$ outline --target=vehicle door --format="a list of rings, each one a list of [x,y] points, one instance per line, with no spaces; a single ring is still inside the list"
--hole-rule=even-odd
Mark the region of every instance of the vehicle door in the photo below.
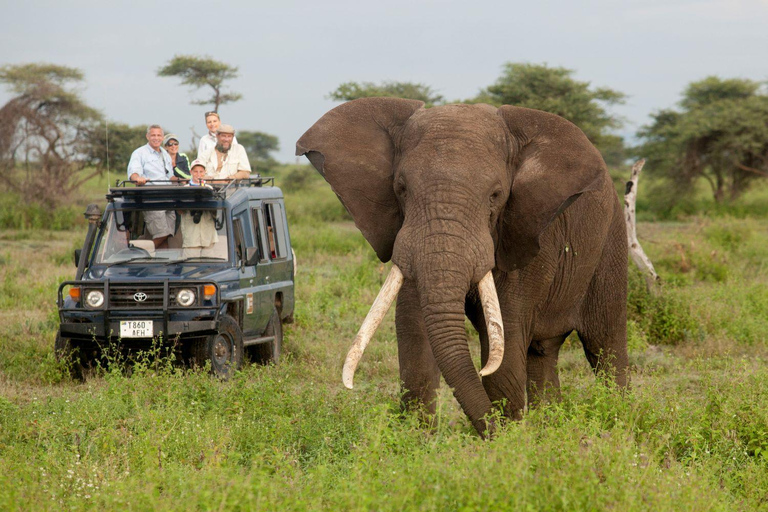
[[[293,300],[293,257],[291,251],[284,206],[280,200],[265,200],[262,207],[264,218],[264,231],[266,246],[271,265],[271,282],[275,287],[276,292],[283,292],[283,301]]]
[[[246,306],[243,318],[243,326],[246,336],[258,336],[262,334],[270,319],[274,302],[274,293],[272,283],[271,261],[267,256],[264,234],[265,224],[261,201],[250,201],[248,205],[247,223],[243,218],[244,230],[248,232],[246,236],[246,253],[251,257],[246,263],[251,265],[253,273],[246,296]]]
[[[243,317],[242,328],[244,336],[252,336],[256,334],[249,316],[255,311],[254,294],[256,287],[256,267],[254,261],[248,261],[248,248],[254,246],[255,240],[250,224],[250,211],[245,203],[241,208],[234,211],[232,220],[235,252],[239,268],[240,296],[242,300]]]

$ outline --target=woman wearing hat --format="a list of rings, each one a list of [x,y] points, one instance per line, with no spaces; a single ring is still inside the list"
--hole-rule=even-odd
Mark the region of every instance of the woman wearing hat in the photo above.
[[[174,176],[181,180],[190,180],[190,172],[189,161],[187,155],[183,153],[179,153],[179,142],[177,137],[173,134],[168,134],[164,139],[164,146],[169,154],[174,171]]]

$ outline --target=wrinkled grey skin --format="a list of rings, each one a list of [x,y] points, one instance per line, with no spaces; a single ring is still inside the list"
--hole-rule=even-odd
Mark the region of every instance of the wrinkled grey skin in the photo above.
[[[577,330],[590,365],[611,373],[621,387],[627,383],[626,318],[627,242],[621,206],[601,156],[577,127],[560,117],[540,111],[509,106],[449,105],[425,109],[422,102],[390,98],[367,98],[344,103],[325,114],[297,141],[297,155],[306,155],[332,187],[382,261],[394,261],[406,278],[397,299],[396,320],[400,369],[405,404],[416,402],[433,412],[441,373],[479,434],[487,435],[494,427],[486,418],[494,402],[503,403],[503,415],[518,419],[527,402],[550,391],[556,396],[560,387],[556,367],[560,347],[571,330]],[[499,370],[481,380],[471,359],[464,326],[465,313],[480,333],[482,365],[488,358],[488,341],[476,285],[492,269],[504,322],[505,353]]]

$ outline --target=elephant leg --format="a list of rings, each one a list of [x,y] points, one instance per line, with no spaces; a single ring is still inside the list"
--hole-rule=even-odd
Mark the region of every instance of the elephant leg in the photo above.
[[[415,285],[412,281],[406,279],[398,295],[396,309],[396,326],[400,375],[402,386],[402,404],[404,408],[423,407],[427,414],[434,415],[436,411],[436,396],[440,381],[440,373],[429,343]]]
[[[551,399],[560,400],[560,385],[557,368],[559,351],[567,336],[567,334],[544,340],[534,340],[529,347],[527,357],[527,390],[529,406]]]
[[[606,247],[602,260],[593,278],[582,307],[581,324],[577,330],[587,358],[594,371],[599,374],[603,372],[611,376],[621,388],[627,385],[628,360],[626,334],[627,266],[627,255],[626,246],[616,243],[617,248]]]

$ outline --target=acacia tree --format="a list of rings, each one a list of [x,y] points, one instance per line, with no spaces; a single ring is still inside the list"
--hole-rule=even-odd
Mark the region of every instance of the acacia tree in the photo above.
[[[427,107],[442,103],[444,98],[428,86],[420,83],[389,81],[385,81],[380,84],[376,84],[371,82],[347,82],[342,84],[335,90],[330,93],[328,98],[337,101],[348,101],[361,98],[372,97],[393,97],[423,101]]]
[[[278,163],[270,153],[279,150],[279,142],[278,137],[263,132],[242,130],[237,132],[238,141],[245,149],[253,168],[262,173],[275,167]]]
[[[693,182],[701,178],[709,184],[716,202],[732,201],[741,196],[755,179],[768,177],[768,95],[762,93],[760,83],[746,79],[727,79],[711,76],[688,85],[680,102],[680,110],[662,110],[653,115],[653,122],[640,130],[638,134],[645,142],[635,151],[647,157],[650,171],[669,178],[680,195],[694,191]]]
[[[165,77],[180,77],[183,85],[188,85],[195,90],[205,87],[210,87],[213,91],[212,97],[205,99],[191,101],[192,104],[203,105],[212,104],[214,111],[218,112],[219,106],[223,104],[235,102],[242,98],[241,94],[233,92],[223,92],[223,81],[236,78],[238,74],[238,68],[208,57],[202,57],[190,55],[176,55],[163,67],[157,71],[158,76]]]
[[[0,179],[7,188],[23,195],[25,200],[41,203],[51,208],[61,203],[84,182],[101,171],[98,167],[84,173],[84,168],[92,162],[89,152],[92,148],[90,137],[101,121],[99,112],[85,104],[72,87],[83,82],[83,73],[77,69],[50,64],[24,64],[0,66],[0,79],[14,95],[0,110]]]
[[[577,125],[598,148],[609,163],[617,164],[623,160],[623,143],[622,138],[610,132],[622,126],[621,118],[609,111],[610,106],[623,103],[626,97],[623,93],[604,87],[592,88],[590,83],[576,80],[572,76],[575,71],[560,67],[549,67],[545,64],[515,63],[506,63],[503,67],[502,75],[491,85],[481,90],[479,94],[466,102],[471,103],[486,103],[496,106],[511,105],[541,110],[559,115]]]

